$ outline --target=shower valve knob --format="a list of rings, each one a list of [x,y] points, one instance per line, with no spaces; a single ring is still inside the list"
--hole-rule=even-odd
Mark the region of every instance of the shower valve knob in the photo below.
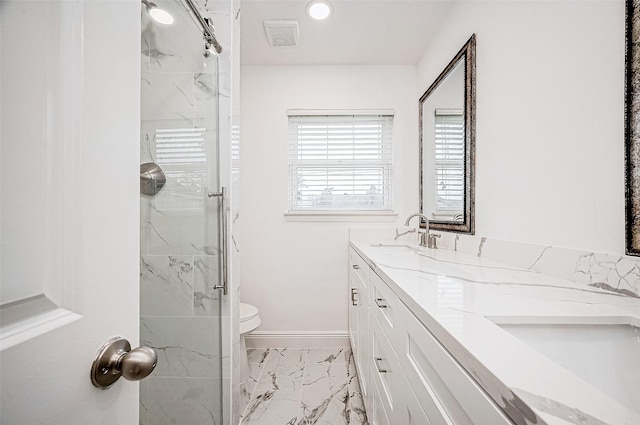
[[[150,374],[154,369],[157,363],[157,354],[152,348],[143,346],[132,350],[129,342],[125,339],[121,337],[115,337],[110,339],[100,348],[92,365],[91,372],[91,380],[94,386],[102,389],[106,389],[112,386],[121,376],[128,380],[133,381],[141,380]]]

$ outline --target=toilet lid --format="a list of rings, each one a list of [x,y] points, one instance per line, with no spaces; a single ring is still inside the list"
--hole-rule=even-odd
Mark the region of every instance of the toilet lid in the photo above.
[[[250,304],[242,303],[240,303],[240,323],[250,320],[255,317],[258,316],[258,309],[254,306]]]

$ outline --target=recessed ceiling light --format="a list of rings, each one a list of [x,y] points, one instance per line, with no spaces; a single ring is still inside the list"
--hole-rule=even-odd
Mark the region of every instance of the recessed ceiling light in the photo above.
[[[174,17],[167,11],[163,9],[157,7],[155,8],[151,8],[149,11],[150,16],[157,22],[165,25],[169,25],[174,23]]]
[[[308,3],[306,9],[307,13],[312,19],[317,20],[323,20],[329,17],[332,13],[332,7],[331,3],[327,0],[313,0]]]
[[[175,20],[171,13],[165,10],[160,8],[154,3],[148,0],[141,0],[142,4],[144,4],[151,18],[155,21],[161,24],[168,25],[173,24]]]

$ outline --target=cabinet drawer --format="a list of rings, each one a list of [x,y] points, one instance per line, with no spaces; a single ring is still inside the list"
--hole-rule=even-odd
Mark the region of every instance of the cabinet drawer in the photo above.
[[[397,316],[399,312],[404,306],[396,295],[376,273],[372,271],[370,275],[371,284],[370,307],[372,316],[375,317],[387,338],[391,343],[394,349],[397,349],[398,333],[396,329],[397,325]]]
[[[373,319],[370,323],[371,349],[371,355],[369,359],[370,365],[370,376],[371,380],[377,388],[387,415],[391,418],[393,414],[395,398],[400,387],[399,380],[403,377],[399,361],[389,342],[376,321]]]
[[[418,399],[417,395],[413,390],[411,386],[407,384],[402,395],[402,405],[397,408],[396,416],[398,424],[409,425],[453,425],[447,416],[442,416],[440,412],[431,412],[427,413]]]
[[[405,350],[399,357],[400,362],[410,383],[428,416],[442,416],[443,424],[448,423],[448,417],[455,425],[472,425],[476,424],[509,425],[514,425],[458,363],[410,311],[407,309],[403,311],[404,344]]]
[[[349,269],[354,271],[360,278],[365,288],[368,288],[369,284],[369,275],[370,269],[368,265],[353,248],[349,248]]]

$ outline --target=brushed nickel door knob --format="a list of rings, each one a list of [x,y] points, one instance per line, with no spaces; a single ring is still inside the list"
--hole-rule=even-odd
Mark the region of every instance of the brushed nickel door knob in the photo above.
[[[124,378],[131,381],[141,380],[151,374],[157,363],[157,353],[150,347],[143,346],[132,350],[122,357],[120,364],[120,369]]]
[[[102,389],[106,389],[112,386],[121,376],[130,381],[136,381],[144,378],[150,374],[154,369],[157,363],[157,353],[151,348],[142,346],[132,350],[129,342],[125,339],[121,337],[114,337],[105,342],[98,352],[92,364],[91,371],[91,380],[94,386]]]

